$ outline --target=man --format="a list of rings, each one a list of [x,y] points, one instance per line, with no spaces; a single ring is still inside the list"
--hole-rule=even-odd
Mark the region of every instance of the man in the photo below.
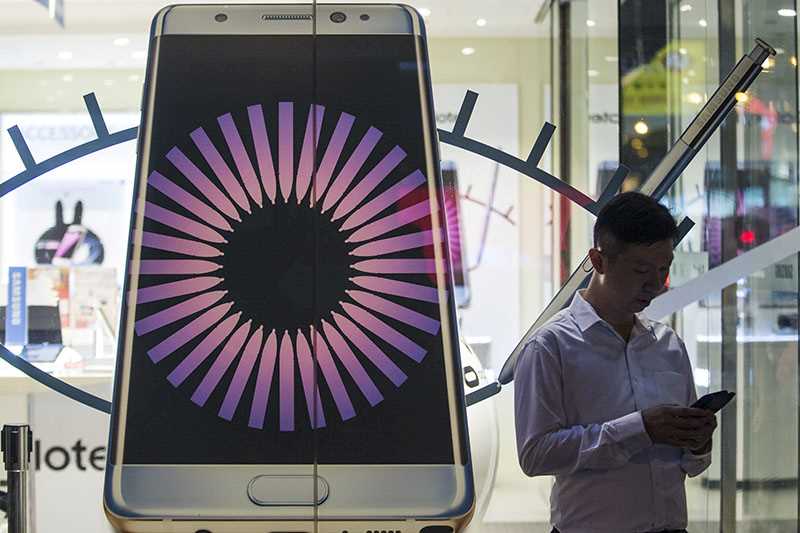
[[[691,367],[684,344],[670,327],[638,315],[663,290],[672,260],[677,225],[667,209],[648,196],[631,192],[618,195],[600,211],[594,229],[594,247],[588,251],[594,270],[588,289],[577,292],[569,307],[556,314],[529,342],[515,364],[515,415],[518,454],[521,467],[528,476],[555,475],[555,483],[551,495],[551,521],[556,533],[628,533],[684,531],[687,525],[685,475],[696,476],[710,465],[711,438],[717,421],[711,412],[686,407],[696,400]]]

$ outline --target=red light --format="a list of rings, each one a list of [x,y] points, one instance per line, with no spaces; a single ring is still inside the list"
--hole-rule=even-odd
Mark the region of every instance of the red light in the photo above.
[[[745,230],[740,233],[739,239],[741,243],[747,245],[751,244],[755,242],[755,235],[754,231],[750,230]]]

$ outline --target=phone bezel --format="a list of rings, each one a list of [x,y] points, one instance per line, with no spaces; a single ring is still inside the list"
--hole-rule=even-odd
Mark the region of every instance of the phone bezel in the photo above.
[[[268,507],[269,520],[406,520],[410,518],[460,522],[470,515],[474,500],[458,349],[450,317],[456,317],[452,297],[440,300],[454,464],[441,465],[127,465],[122,463],[133,334],[133,318],[125,311],[136,307],[135,283],[138,279],[144,208],[132,209],[132,245],[129,252],[130,276],[126,277],[127,304],[121,314],[120,330],[125,332],[118,356],[104,502],[108,514],[117,525],[129,519],[198,520],[263,519],[266,509],[252,504],[247,498],[244,487],[258,474],[293,475],[315,474],[324,477],[331,486],[331,495],[322,506]],[[146,175],[159,54],[160,36],[170,34],[313,34],[394,33],[425,37],[420,15],[408,6],[385,4],[317,4],[316,21],[301,18],[287,19],[265,26],[259,15],[311,14],[312,6],[295,4],[271,5],[204,5],[167,6],[153,20],[147,73],[142,106],[143,112],[137,148],[137,181],[133,207],[144,206]],[[433,119],[429,75],[423,61],[425,52],[416,39],[419,79],[428,175],[439,177],[428,181],[432,202],[442,202],[441,178],[436,167],[438,148]],[[445,257],[446,237],[434,227],[436,259]],[[335,24],[329,17],[333,11],[346,12],[347,21]],[[214,15],[222,12],[229,16],[226,22],[215,22]],[[376,479],[386,483],[387,491],[375,491]],[[437,275],[440,286],[446,286],[445,274],[440,271]],[[360,19],[361,13],[370,14],[368,23]],[[359,25],[364,31],[353,31]]]

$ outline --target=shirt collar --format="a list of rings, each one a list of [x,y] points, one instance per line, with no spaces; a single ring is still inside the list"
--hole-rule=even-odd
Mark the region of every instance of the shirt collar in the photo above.
[[[586,289],[583,289],[576,292],[569,307],[569,309],[575,320],[580,330],[584,332],[593,325],[599,322],[605,323],[608,327],[612,327],[597,314],[594,308],[584,299],[583,294]],[[631,338],[641,333],[646,332],[656,338],[652,321],[639,312],[635,316],[634,327],[631,334]]]

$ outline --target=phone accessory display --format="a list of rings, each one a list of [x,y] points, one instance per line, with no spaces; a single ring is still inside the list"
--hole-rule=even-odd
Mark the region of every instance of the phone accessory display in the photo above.
[[[82,224],[83,212],[83,203],[79,200],[75,206],[72,224],[65,224],[63,216],[63,206],[61,201],[57,201],[55,205],[55,225],[49,228],[40,236],[35,245],[35,259],[38,264],[73,265],[102,264],[104,257],[104,247],[98,236],[88,228]]]

